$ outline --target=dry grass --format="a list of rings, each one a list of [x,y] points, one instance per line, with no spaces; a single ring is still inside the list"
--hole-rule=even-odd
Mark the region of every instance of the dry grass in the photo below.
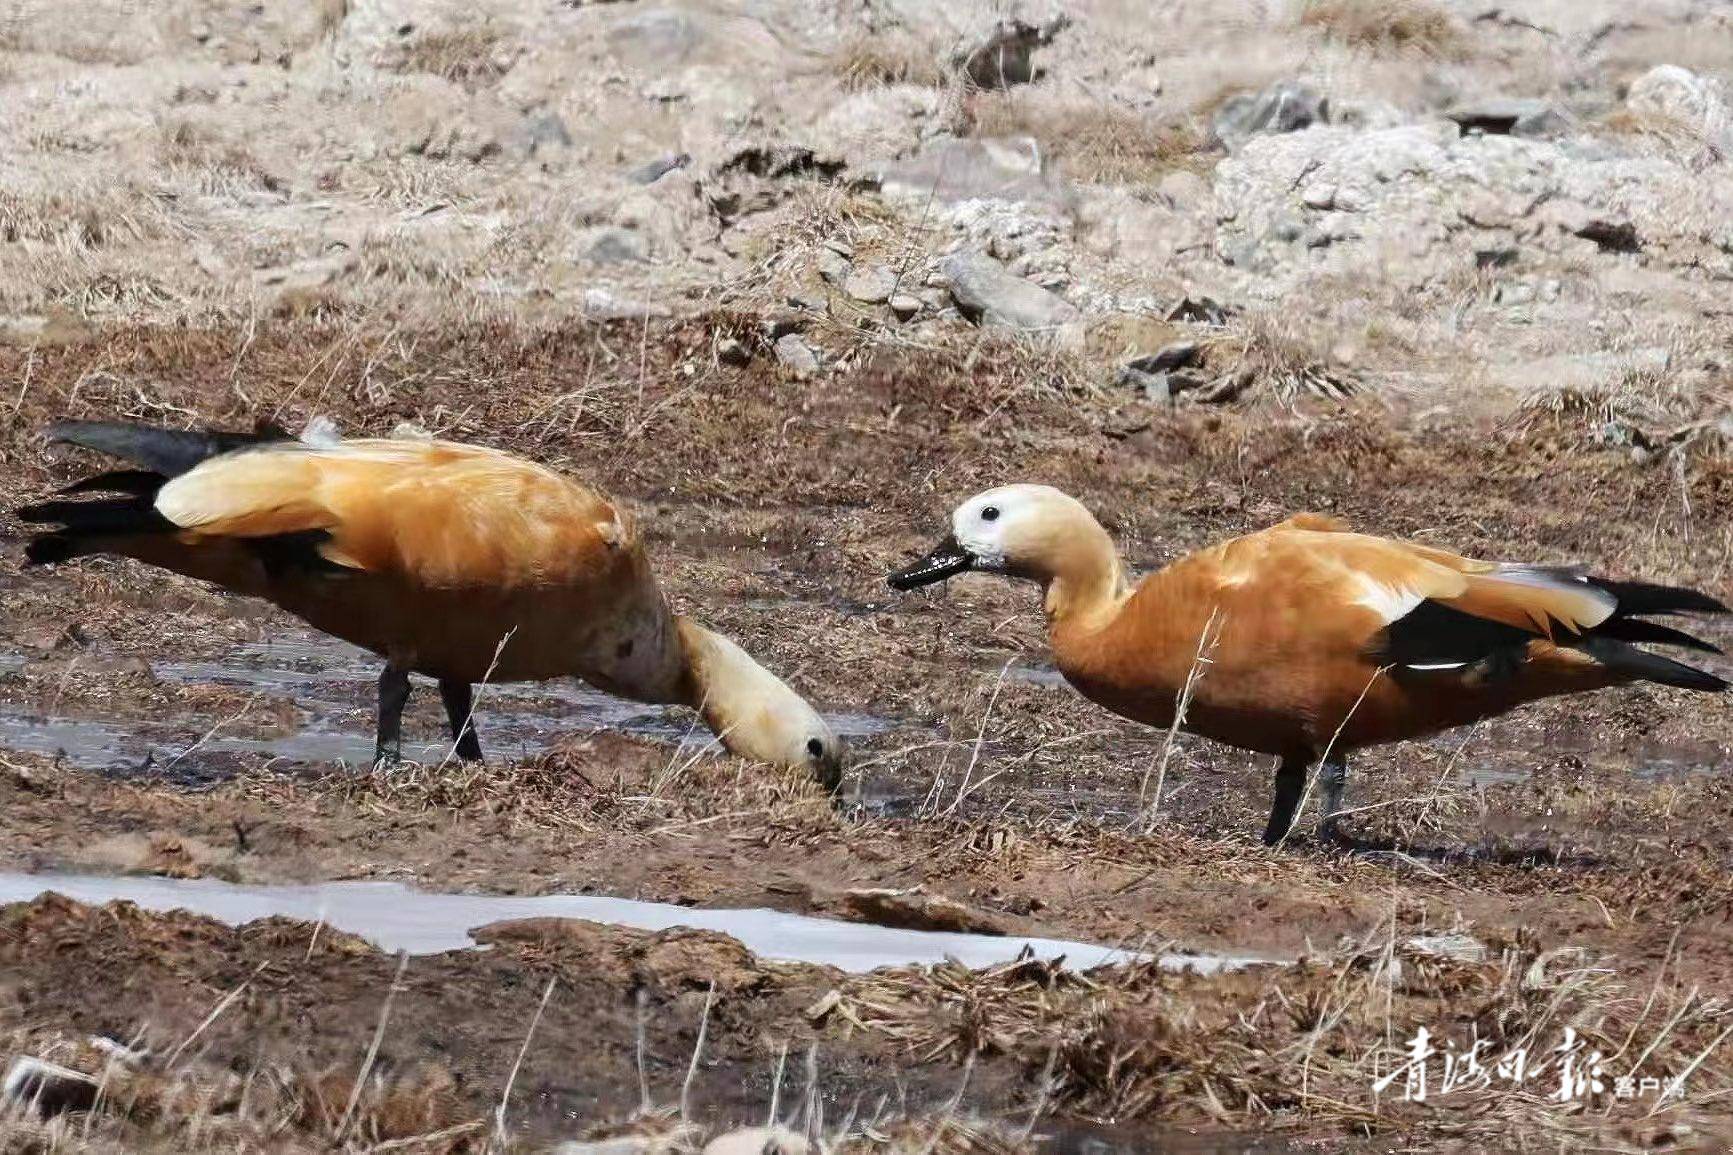
[[[1302,0],[1298,23],[1348,47],[1375,52],[1411,53],[1431,58],[1455,58],[1467,53],[1467,33],[1449,11],[1432,0]]]
[[[1365,385],[1357,373],[1345,366],[1335,364],[1325,343],[1302,322],[1272,310],[1246,314],[1228,332],[1208,337],[1202,343],[1202,360],[1206,369],[1216,374],[1215,380],[1198,393],[1198,400],[1221,402],[1244,398],[1269,399],[1288,405],[1307,395],[1340,401],[1361,392]]]
[[[101,1087],[95,1110],[38,1118],[27,1112],[12,1113],[5,1127],[8,1149],[79,1150],[172,1150],[311,1151],[345,1146],[336,1137],[348,1103],[356,1101],[345,1134],[347,1143],[375,1150],[387,1144],[432,1153],[474,1150],[484,1122],[465,1113],[458,1079],[447,1069],[433,1066],[369,1078],[357,1093],[353,1073],[336,1069],[315,1071],[281,1063],[258,1064],[249,1070],[228,1069],[201,1061],[176,1061],[152,1054],[135,1061],[119,1061],[88,1043],[45,1030],[16,1034],[7,1053],[36,1056],[95,1078]]]
[[[830,67],[845,89],[853,91],[888,85],[907,84],[941,88],[949,79],[939,48],[900,29],[877,33],[862,33],[849,37],[831,54]]]
[[[1624,1113],[1634,1131],[1649,1106],[1613,1105],[1611,1079],[1626,1074],[1673,1076],[1692,1071],[1684,1102],[1658,1111],[1657,1135],[1726,1092],[1733,1069],[1717,1045],[1733,1015],[1727,1001],[1678,985],[1631,989],[1614,980],[1602,962],[1579,951],[1541,951],[1523,940],[1493,944],[1486,962],[1452,960],[1410,948],[1394,928],[1297,967],[1206,977],[1168,973],[1149,965],[1107,968],[1082,975],[1031,959],[977,972],[949,964],[929,971],[882,971],[851,986],[831,1014],[902,1042],[913,1061],[1012,1053],[1063,1109],[1103,1120],[1158,1117],[1244,1127],[1327,1122],[1356,1133],[1440,1133],[1457,1137],[1596,1133],[1605,1125],[1598,1109],[1582,1110],[1546,1098],[1560,1078],[1552,1051],[1568,1027],[1604,1058],[1608,1084],[1594,1106]],[[1439,1050],[1486,1039],[1491,1056],[1526,1047],[1535,1070],[1531,1082],[1435,1095],[1442,1058],[1433,1060],[1434,1099],[1424,1104],[1403,1101],[1400,1081],[1380,1098],[1371,1089],[1378,1080],[1401,1068],[1415,1026],[1427,1025]]]
[[[1191,120],[1159,117],[1110,103],[1073,98],[1057,98],[1045,92],[1017,89],[1001,93],[972,93],[962,106],[960,127],[964,134],[983,137],[1031,136],[1040,144],[1045,160],[1073,180],[1099,184],[1148,184],[1175,170],[1205,171],[1216,158],[1207,133]]]
[[[501,33],[488,25],[470,25],[459,28],[426,32],[415,37],[389,58],[387,66],[401,72],[420,72],[437,76],[473,91],[496,83],[512,67],[513,57],[506,51]]]
[[[1653,151],[1695,171],[1701,171],[1725,159],[1727,154],[1722,126],[1703,124],[1653,109],[1633,108],[1627,105],[1617,108],[1600,121],[1599,128],[1609,135]]]

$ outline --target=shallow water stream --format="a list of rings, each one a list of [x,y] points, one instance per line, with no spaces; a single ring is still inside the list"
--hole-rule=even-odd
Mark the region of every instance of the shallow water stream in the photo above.
[[[1054,939],[908,930],[758,909],[697,908],[588,895],[506,896],[424,892],[390,881],[347,881],[300,885],[240,885],[207,879],[0,872],[0,903],[28,901],[51,891],[88,904],[127,900],[153,912],[181,909],[236,925],[277,915],[322,924],[365,938],[387,951],[426,954],[476,947],[472,929],[503,921],[544,918],[573,919],[646,930],[686,927],[727,933],[762,958],[833,966],[854,973],[889,966],[939,963],[948,958],[977,969],[1015,960],[1025,949],[1040,959],[1064,958],[1074,970],[1148,958],[1139,951]],[[1163,954],[1156,959],[1163,968],[1208,973],[1274,961],[1265,958],[1196,954]]]
[[[308,717],[304,724],[288,733],[254,737],[224,732],[223,723],[199,735],[211,722],[185,719],[107,721],[86,716],[45,715],[16,704],[0,704],[0,748],[64,757],[69,764],[87,770],[138,771],[148,764],[159,771],[171,763],[196,778],[202,761],[213,756],[254,755],[296,762],[370,764],[374,753],[372,725],[380,660],[363,650],[331,638],[292,634],[264,642],[242,643],[217,659],[151,662],[150,673],[161,684],[224,686],[291,703]],[[484,751],[490,757],[522,757],[542,752],[564,738],[601,728],[704,746],[711,736],[689,711],[640,704],[606,694],[571,678],[546,682],[487,685],[477,688],[475,716]],[[438,764],[453,752],[442,721],[432,728],[412,719],[405,724],[403,756],[408,761]],[[826,714],[826,718],[844,739],[881,732],[890,723],[866,714]],[[26,661],[19,654],[0,655],[0,675],[23,669]],[[438,700],[433,683],[416,677],[415,698]]]

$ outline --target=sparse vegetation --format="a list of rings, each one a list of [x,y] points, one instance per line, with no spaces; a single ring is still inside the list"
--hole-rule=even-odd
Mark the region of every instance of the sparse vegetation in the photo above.
[[[1074,98],[1058,98],[1046,93],[1015,89],[1007,93],[971,93],[962,107],[961,128],[970,135],[985,137],[1030,136],[1040,144],[1045,161],[1069,179],[1092,184],[1151,184],[1174,170],[1203,171],[1218,155],[1207,134],[1188,118],[1163,117],[1117,105]]]
[[[486,24],[466,24],[460,27],[418,33],[391,56],[391,66],[399,71],[428,73],[473,90],[493,85],[512,67],[512,54],[498,30]]]
[[[1406,52],[1433,58],[1458,57],[1468,49],[1466,32],[1450,12],[1435,0],[1300,0],[1299,23],[1349,47],[1378,52]]]
[[[906,84],[934,87],[944,86],[951,78],[945,69],[942,51],[902,29],[882,32],[862,33],[850,37],[832,54],[831,67],[846,88],[856,90],[885,85]]]

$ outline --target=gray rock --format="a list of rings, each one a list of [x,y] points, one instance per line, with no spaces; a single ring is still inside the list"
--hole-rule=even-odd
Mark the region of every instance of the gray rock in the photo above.
[[[826,311],[827,301],[822,292],[804,291],[792,292],[786,299],[786,303],[789,307],[804,311],[822,313]]]
[[[1160,373],[1194,364],[1202,350],[1196,341],[1178,341],[1165,346],[1153,355],[1140,356],[1127,363],[1129,368],[1146,373]]]
[[[1676,65],[1658,65],[1632,82],[1626,98],[1627,106],[1635,111],[1659,115],[1702,129],[1707,137],[1719,138],[1729,131],[1729,113],[1725,91],[1721,83]]]
[[[1477,131],[1491,135],[1506,135],[1541,137],[1556,135],[1566,129],[1565,117],[1543,99],[1495,98],[1463,102],[1446,109],[1443,115],[1466,131]]]
[[[685,153],[666,154],[629,171],[626,175],[628,180],[638,185],[650,185],[669,173],[687,167],[690,163],[690,155]]]
[[[954,203],[979,199],[1012,201],[1051,200],[1060,196],[1056,184],[1044,177],[1040,144],[1031,137],[963,138],[940,136],[927,143],[917,155],[885,166],[874,172],[881,190],[886,196]]]
[[[897,287],[898,280],[896,271],[886,266],[876,265],[863,268],[856,268],[847,277],[844,283],[844,291],[854,300],[870,304],[879,304],[887,302]]]
[[[1329,123],[1329,100],[1305,85],[1283,80],[1258,92],[1239,93],[1223,102],[1213,117],[1212,129],[1216,139],[1232,150],[1254,135],[1293,132],[1318,123]]]
[[[820,367],[816,354],[798,334],[788,333],[777,339],[774,345],[774,352],[778,362],[803,377],[817,373]]]
[[[1118,384],[1138,391],[1147,401],[1165,401],[1171,399],[1173,393],[1167,373],[1151,373],[1127,366],[1121,369],[1118,378]]]
[[[829,284],[842,285],[849,276],[852,267],[848,258],[828,247],[821,247],[817,255],[817,267],[820,277]]]
[[[567,125],[559,114],[554,112],[545,112],[525,120],[523,130],[529,155],[534,156],[541,152],[557,148],[567,148],[573,144]]]
[[[895,293],[889,299],[889,306],[893,314],[901,321],[907,322],[917,316],[922,310],[924,303],[919,297],[905,293]]]
[[[582,314],[589,318],[603,320],[637,320],[663,318],[673,315],[668,307],[659,303],[618,297],[604,288],[597,287],[584,290],[582,301]]]
[[[634,230],[616,227],[605,227],[592,230],[582,242],[584,259],[599,264],[613,264],[643,262],[649,258],[648,247],[644,237]]]
[[[990,257],[978,252],[960,252],[946,259],[941,268],[949,281],[951,296],[963,314],[980,325],[1028,330],[1051,330],[1078,320],[1081,315],[1077,308],[1050,291],[1011,274]]]

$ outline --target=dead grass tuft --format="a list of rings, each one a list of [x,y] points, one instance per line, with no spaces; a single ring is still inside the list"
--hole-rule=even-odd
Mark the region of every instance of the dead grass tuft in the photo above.
[[[1215,150],[1206,132],[1190,119],[1159,117],[1109,103],[1074,99],[1057,99],[1045,93],[1020,89],[999,93],[971,93],[962,106],[960,130],[967,135],[986,137],[1031,136],[1040,144],[1045,159],[1073,179],[1088,183],[1152,183],[1174,170],[1204,171],[1213,163]]]
[[[1157,1117],[1244,1126],[1303,1117],[1344,1127],[1488,1137],[1517,1125],[1563,1134],[1602,1126],[1601,1110],[1646,1111],[1656,1103],[1614,1105],[1613,1079],[1625,1075],[1672,1077],[1691,1071],[1680,1113],[1725,1094],[1731,1064],[1717,1049],[1733,1010],[1693,985],[1628,990],[1602,962],[1579,950],[1542,952],[1525,940],[1491,943],[1485,961],[1463,961],[1410,945],[1390,924],[1385,931],[1300,965],[1216,976],[1174,973],[1149,964],[1105,968],[1083,975],[1029,959],[978,972],[957,966],[877,972],[849,986],[831,1013],[854,1026],[887,1034],[919,1061],[1005,1054],[1017,1055],[1056,1105],[1088,1117],[1117,1120]],[[1439,1098],[1441,1057],[1432,1059],[1433,1102],[1405,1102],[1402,1076],[1380,1096],[1373,1085],[1403,1068],[1416,1025],[1428,1027],[1439,1056],[1482,1039],[1489,1073],[1493,1058],[1523,1049],[1531,1079],[1520,1085],[1492,1081]],[[1606,1075],[1587,1112],[1546,1097],[1563,1075],[1556,1049],[1569,1029],[1582,1043],[1579,1063],[1598,1052]]]
[[[1450,13],[1432,0],[1303,0],[1299,15],[1299,23],[1351,48],[1377,52],[1411,53],[1436,59],[1459,58],[1468,51],[1468,34]]]
[[[1307,395],[1341,401],[1363,391],[1364,382],[1351,368],[1333,363],[1328,347],[1301,322],[1271,311],[1246,314],[1231,331],[1208,337],[1201,343],[1202,359],[1206,369],[1216,374],[1214,381],[1197,394],[1200,401],[1225,402],[1248,396],[1290,404]]]
[[[861,33],[846,39],[830,57],[831,70],[842,79],[843,88],[853,91],[888,85],[906,84],[940,88],[949,80],[939,49],[903,30],[891,30],[883,33]]]
[[[437,76],[473,91],[494,84],[509,71],[514,62],[504,49],[502,34],[488,25],[472,25],[460,28],[427,32],[416,37],[401,48],[388,61],[386,66],[400,72],[420,72]]]

